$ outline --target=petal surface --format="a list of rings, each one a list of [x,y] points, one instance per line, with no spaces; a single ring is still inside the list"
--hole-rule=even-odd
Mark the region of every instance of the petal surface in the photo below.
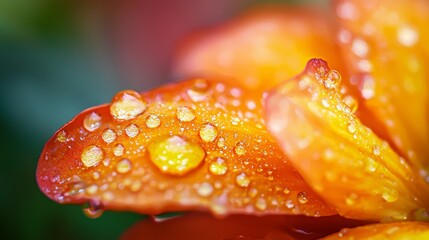
[[[322,216],[336,213],[312,191],[293,167],[264,126],[262,115],[261,95],[247,92],[238,87],[216,81],[201,79],[194,79],[140,94],[133,91],[124,91],[117,94],[111,103],[86,110],[60,129],[47,143],[40,158],[37,171],[37,180],[42,191],[53,200],[64,203],[81,203],[86,202],[105,209],[128,210],[149,214],[193,209],[211,211],[219,216],[232,213],[273,214],[300,214]]]
[[[389,220],[407,219],[414,211],[424,207],[428,207],[428,185],[408,164],[405,160],[396,154],[387,142],[380,139],[368,128],[364,126],[345,103],[338,89],[339,74],[335,71],[331,71],[325,61],[318,59],[313,59],[307,65],[305,72],[295,78],[285,82],[270,93],[266,100],[266,119],[268,127],[306,181],[328,202],[343,216],[356,219]]]
[[[342,48],[351,75],[351,81],[359,89],[366,106],[386,127],[388,134],[388,139],[399,152],[403,156],[413,164],[419,166],[423,165],[427,172],[429,166],[429,130],[428,126],[429,118],[428,102],[429,72],[426,67],[429,63],[429,32],[427,26],[429,22],[429,2],[425,0],[417,0],[409,1],[405,0],[393,1],[381,0],[371,1],[349,0],[336,0],[335,5],[340,27],[338,34],[338,41]],[[428,173],[423,172],[429,181]]]
[[[409,240],[422,240],[429,239],[429,224],[421,222],[402,222],[398,223],[393,223],[377,224],[359,227],[351,229],[342,229],[339,233],[323,238],[323,240],[346,239],[371,239],[378,240],[376,239]]]
[[[299,216],[265,216],[261,217],[245,215],[232,215],[222,219],[218,219],[206,214],[196,213],[191,213],[183,216],[176,217],[169,219],[159,219],[157,218],[144,220],[137,223],[129,229],[123,234],[122,239],[126,240],[141,239],[170,239],[174,236],[174,239],[217,239],[270,239],[274,240],[287,239],[314,239],[322,237],[338,231],[342,228],[358,226],[365,223],[346,219],[337,216],[321,217],[316,220],[318,224],[314,224],[315,219],[311,217]]]
[[[309,59],[317,57],[329,60],[336,69],[343,69],[343,64],[336,54],[339,50],[335,42],[335,34],[329,17],[313,9],[288,6],[267,6],[253,9],[230,21],[214,28],[205,30],[188,37],[179,49],[175,63],[175,74],[180,77],[196,76],[216,76],[229,77],[233,81],[238,81],[248,88],[255,90],[266,90],[285,80],[297,75]]]

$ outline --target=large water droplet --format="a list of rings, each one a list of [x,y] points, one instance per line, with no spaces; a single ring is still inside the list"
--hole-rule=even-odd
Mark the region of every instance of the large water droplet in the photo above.
[[[205,152],[202,147],[198,144],[185,139],[179,136],[176,135],[172,136],[168,136],[156,139],[149,144],[148,148],[150,159],[162,172],[167,173],[172,175],[181,176],[185,174],[199,166],[205,157]]]
[[[88,218],[92,218],[93,219],[98,218],[102,215],[104,211],[101,204],[97,201],[89,201],[89,202],[83,205],[83,212]]]
[[[250,180],[248,176],[244,173],[240,173],[240,174],[236,176],[236,183],[241,187],[248,187],[250,183]]]
[[[110,106],[110,114],[115,118],[121,120],[127,120],[134,119],[145,111],[147,107],[146,102],[142,98],[140,94],[134,91],[130,90],[126,90],[118,93],[114,97]]]
[[[217,127],[210,123],[205,123],[200,129],[199,134],[201,138],[204,142],[211,142],[215,140],[217,136],[218,132]]]
[[[108,128],[103,131],[102,136],[103,141],[107,143],[111,143],[116,140],[117,136],[116,132],[113,130],[109,128]]]
[[[308,202],[307,193],[305,192],[299,192],[297,195],[297,199],[299,203],[304,204],[306,204]]]
[[[210,172],[215,175],[223,175],[227,172],[228,168],[226,163],[225,160],[219,157],[216,160],[210,163],[209,168]]]
[[[93,112],[89,114],[84,118],[83,123],[85,129],[91,132],[97,129],[101,126],[101,116],[94,112]]]
[[[335,70],[331,70],[327,73],[326,78],[323,79],[323,83],[326,88],[328,89],[332,89],[337,87],[341,81],[341,75]]]
[[[187,90],[187,93],[191,100],[195,102],[199,102],[204,101],[207,97],[208,96],[209,84],[205,79],[197,79],[194,84],[192,88]]]
[[[157,116],[159,115],[154,114],[150,114],[146,117],[145,122],[146,126],[149,128],[157,128],[161,123],[161,121],[159,117]]]
[[[125,159],[124,159],[120,160],[120,161],[116,163],[115,167],[117,172],[122,174],[126,173],[130,171],[132,167],[132,165],[130,161],[131,160]]]
[[[176,115],[179,120],[183,122],[189,122],[195,119],[195,114],[193,110],[189,107],[185,106],[181,106],[177,108],[177,110]]]
[[[128,136],[132,138],[138,135],[140,131],[139,127],[138,126],[134,124],[132,124],[128,125],[125,129],[125,131],[127,135]]]
[[[245,154],[246,152],[246,150],[243,142],[238,142],[240,143],[237,143],[234,149],[235,153],[239,156],[241,156]]]
[[[57,134],[57,137],[56,137],[59,142],[65,142],[67,139],[67,133],[63,130],[61,131]]]
[[[122,156],[124,152],[125,149],[123,145],[121,144],[117,144],[113,149],[113,154],[116,156]]]
[[[96,146],[92,145],[87,147],[83,150],[83,151],[81,155],[81,160],[83,164],[87,167],[95,166],[96,165],[103,159],[103,154],[104,156],[102,149]]]

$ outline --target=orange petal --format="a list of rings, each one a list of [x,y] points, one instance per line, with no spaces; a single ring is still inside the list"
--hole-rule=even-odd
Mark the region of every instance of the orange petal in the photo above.
[[[413,171],[406,161],[397,155],[386,142],[381,140],[368,128],[362,125],[343,100],[337,88],[339,79],[337,72],[330,70],[325,61],[318,59],[313,59],[308,64],[305,72],[294,79],[286,82],[270,93],[266,100],[266,118],[269,129],[278,140],[294,165],[309,184],[342,215],[350,218],[379,220],[387,218],[400,219],[406,219],[411,212],[423,207],[428,207],[429,199],[429,186],[417,173]]]
[[[424,240],[429,239],[429,224],[421,222],[401,222],[397,223],[392,223],[378,224],[359,227],[351,229],[342,229],[339,233],[323,238],[323,240],[346,239],[371,239],[376,240],[389,239],[396,240],[394,239],[403,240],[407,239],[420,240]]]
[[[145,220],[139,222],[126,231],[122,237],[123,240],[142,239],[184,239],[188,240],[193,239],[283,239],[314,239],[322,237],[338,231],[342,228],[346,227],[354,227],[364,223],[342,218],[338,216],[322,217],[315,219],[311,217],[297,216],[265,216],[261,217],[245,215],[232,215],[222,219],[218,219],[206,214],[196,213],[192,213],[184,216],[169,218],[171,219],[153,219],[156,221]],[[317,220],[317,224],[313,223]]]
[[[390,142],[400,149],[400,154],[420,167],[422,163],[429,170],[429,130],[428,126],[429,118],[428,98],[429,84],[429,72],[426,67],[429,63],[429,32],[427,28],[429,21],[429,2],[425,0],[400,0],[396,1],[378,0],[373,1],[351,0],[337,0],[335,5],[340,25],[338,37],[348,62],[348,67],[352,75],[351,80],[360,90],[366,106],[384,123],[387,128]],[[427,178],[429,182],[429,176],[426,172]]]
[[[108,209],[129,210],[150,214],[191,209],[209,210],[219,215],[232,213],[279,214],[329,215],[336,214],[309,187],[291,165],[264,126],[262,118],[261,96],[221,82],[197,79],[160,88],[141,95],[132,91],[124,91],[115,96],[112,103],[89,109],[83,112],[59,130],[47,143],[40,158],[37,173],[38,184],[44,193],[54,200],[65,203],[80,203],[88,201],[96,207],[100,205]]]
[[[328,18],[320,12],[313,9],[299,7],[269,6],[250,10],[239,17],[218,27],[197,33],[187,39],[181,47],[176,58],[175,71],[179,77],[198,76],[217,76],[228,77],[242,83],[247,87],[254,90],[266,90],[285,80],[297,75],[302,67],[310,58],[319,57],[329,60],[336,69],[343,69],[343,64],[336,54],[339,50],[334,40],[335,36],[331,23]]]

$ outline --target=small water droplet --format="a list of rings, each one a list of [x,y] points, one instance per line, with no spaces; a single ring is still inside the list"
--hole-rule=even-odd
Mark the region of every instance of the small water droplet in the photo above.
[[[299,192],[297,195],[297,199],[299,203],[304,204],[306,204],[308,202],[307,193],[305,192]]]
[[[110,106],[110,113],[115,119],[122,120],[128,120],[133,119],[140,115],[146,110],[147,106],[146,102],[144,101],[139,93],[131,90],[125,90],[115,95]]]
[[[359,105],[357,100],[353,97],[349,95],[345,96],[343,100],[345,104],[349,107],[351,113],[355,113],[357,111],[358,107],[358,105]]]
[[[198,186],[197,191],[198,195],[202,197],[208,197],[212,194],[214,190],[212,185],[206,181]]]
[[[257,209],[262,211],[266,210],[267,206],[266,200],[263,198],[258,198],[256,201],[255,206]]]
[[[292,200],[287,200],[285,204],[288,209],[291,209],[295,207],[295,206]]]
[[[240,143],[237,143],[234,149],[235,153],[239,156],[241,156],[245,154],[246,152],[246,150],[243,142],[238,142]]]
[[[377,156],[381,155],[380,154],[380,148],[376,145],[374,146],[373,147],[373,154]]]
[[[132,138],[138,135],[140,131],[139,127],[138,126],[134,124],[132,124],[128,125],[125,129],[125,131],[127,135],[128,136]]]
[[[86,147],[83,151],[81,155],[81,160],[83,164],[87,167],[95,166],[96,165],[103,159],[103,154],[104,156],[102,149],[94,145],[93,145]]]
[[[225,160],[219,157],[215,159],[217,160],[210,163],[209,168],[210,172],[215,175],[223,175],[227,172],[228,168],[226,163]]]
[[[135,181],[135,182],[131,184],[129,188],[131,190],[129,191],[135,192],[139,191],[141,189],[142,185],[143,184],[139,181]]]
[[[125,150],[123,145],[121,144],[117,144],[113,149],[113,153],[115,156],[119,156],[118,157],[123,155],[124,151]]]
[[[172,175],[181,176],[185,174],[199,166],[205,157],[205,152],[203,148],[198,144],[185,139],[179,136],[176,135],[172,136],[168,136],[156,139],[149,144],[148,148],[150,159],[162,172],[167,173]]]
[[[248,187],[250,183],[250,180],[248,176],[244,173],[240,173],[240,174],[236,176],[236,183],[241,187]]]
[[[83,211],[84,215],[88,217],[93,219],[98,218],[102,215],[104,211],[101,204],[97,201],[92,200],[87,203],[83,205]]]
[[[218,147],[221,148],[225,148],[225,138],[224,137],[220,137],[217,142]]]
[[[109,128],[108,128],[104,130],[102,134],[102,138],[104,142],[109,143],[107,144],[114,142],[116,140],[117,136],[117,135],[115,131]]]
[[[199,134],[201,138],[204,142],[211,142],[215,140],[217,136],[218,132],[217,127],[210,123],[205,123],[200,129]]]
[[[390,203],[394,202],[398,200],[399,196],[398,192],[395,190],[389,190],[391,191],[386,191],[382,193],[382,197],[386,202],[390,202]]]
[[[341,75],[335,70],[330,70],[326,76],[327,77],[323,79],[323,83],[324,85],[327,89],[331,89],[335,88],[340,84],[341,80]]]
[[[150,114],[146,117],[145,122],[146,126],[149,128],[157,128],[161,123],[161,121],[158,115],[154,114]]]
[[[177,109],[176,115],[179,120],[183,122],[189,122],[195,119],[195,114],[193,110],[189,107],[185,106],[179,106]]]
[[[67,138],[67,133],[63,130],[61,131],[57,134],[57,140],[60,142],[66,142]]]
[[[360,38],[355,38],[353,42],[351,48],[354,54],[359,57],[363,58],[364,57],[368,54],[369,50],[368,43],[367,45],[366,41]]]
[[[116,163],[115,167],[117,172],[122,174],[126,173],[130,171],[132,167],[132,165],[130,161],[131,160],[125,159],[124,159],[120,160],[120,161]]]
[[[283,193],[287,195],[291,193],[290,192],[289,188],[285,187],[283,191]]]
[[[350,122],[348,126],[347,127],[348,131],[352,134],[354,134],[356,131],[356,124],[354,122]]]
[[[98,186],[94,184],[91,185],[87,187],[86,186],[85,192],[90,195],[92,195],[96,194],[96,193],[98,190]]]
[[[419,39],[419,35],[417,31],[413,28],[409,26],[405,26],[398,29],[397,36],[398,42],[407,47],[411,47],[416,44]]]
[[[375,82],[373,78],[369,75],[365,75],[359,85],[359,89],[361,93],[363,98],[368,99],[366,100],[373,98],[375,94]]]
[[[208,82],[204,79],[196,79],[192,88],[187,90],[187,94],[191,99],[191,100],[195,102],[199,102],[203,101],[207,98],[208,94],[209,87],[210,87]]]
[[[368,172],[375,172],[379,166],[380,165],[377,161],[372,158],[368,158],[367,161],[366,168]]]
[[[85,129],[91,132],[97,129],[101,126],[101,122],[102,118],[97,113],[93,112],[89,114],[84,118],[83,123]]]

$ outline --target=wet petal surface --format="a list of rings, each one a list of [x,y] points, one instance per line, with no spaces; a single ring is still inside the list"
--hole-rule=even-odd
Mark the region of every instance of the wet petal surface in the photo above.
[[[231,21],[212,29],[208,29],[188,38],[181,47],[176,58],[175,70],[177,75],[181,77],[196,76],[218,76],[229,77],[233,81],[241,82],[245,86],[254,90],[261,90],[268,89],[285,80],[297,75],[309,59],[317,57],[329,60],[336,69],[343,70],[343,64],[336,54],[339,50],[335,42],[335,34],[329,17],[318,11],[306,8],[277,6],[266,6],[251,10]]]
[[[266,115],[267,125],[295,166],[310,185],[317,192],[328,202],[334,206],[339,213],[346,217],[359,219],[390,220],[408,219],[412,213],[420,208],[427,207],[429,190],[427,183],[410,167],[404,159],[397,155],[387,143],[379,138],[368,128],[361,124],[350,108],[344,101],[337,87],[339,79],[337,72],[331,71],[325,61],[318,59],[313,59],[308,64],[304,73],[286,82],[270,93],[266,100]]]
[[[200,79],[195,79],[160,88],[143,94],[132,91],[122,91],[115,96],[112,103],[86,110],[59,130],[47,143],[40,158],[37,173],[38,184],[43,192],[55,201],[66,203],[78,203],[89,202],[92,210],[103,209],[128,210],[151,214],[192,209],[209,210],[218,215],[222,215],[236,212],[260,215],[271,214],[304,214],[312,216],[319,216],[336,214],[309,187],[293,167],[264,125],[262,118],[262,95],[247,92],[238,87],[215,81]],[[91,124],[86,124],[89,115]]]

